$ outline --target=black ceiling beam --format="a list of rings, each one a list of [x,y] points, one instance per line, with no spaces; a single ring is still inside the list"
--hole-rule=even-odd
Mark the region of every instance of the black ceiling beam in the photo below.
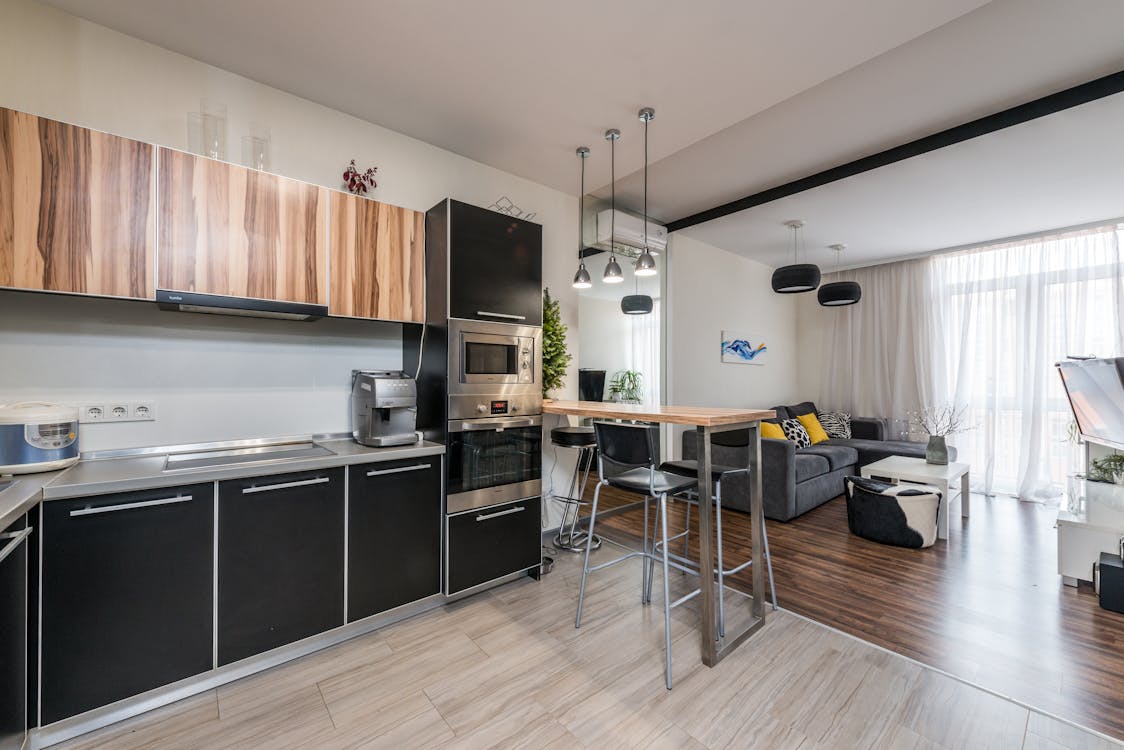
[[[1124,70],[1094,80],[921,138],[776,187],[771,188],[670,222],[667,226],[669,233],[716,219],[904,160],[1119,93],[1124,92]]]

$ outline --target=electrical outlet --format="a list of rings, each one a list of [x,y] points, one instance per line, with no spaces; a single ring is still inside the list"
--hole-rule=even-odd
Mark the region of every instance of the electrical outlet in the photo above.
[[[107,421],[107,411],[105,405],[93,404],[89,404],[81,407],[79,413],[79,423],[86,423]]]
[[[156,421],[156,410],[154,402],[139,402],[131,404],[131,421]]]
[[[155,421],[156,417],[156,406],[154,402],[110,402],[105,404],[87,404],[79,407],[79,423]]]

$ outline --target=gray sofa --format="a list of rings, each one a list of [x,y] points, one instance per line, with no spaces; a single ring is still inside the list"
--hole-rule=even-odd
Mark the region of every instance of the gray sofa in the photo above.
[[[925,458],[925,443],[886,440],[886,421],[876,418],[852,418],[852,439],[833,439],[798,450],[789,440],[762,439],[762,456],[764,512],[768,519],[788,521],[844,493],[844,477],[858,474],[861,467],[892,455]],[[712,441],[712,461],[717,464],[745,466],[748,459],[748,432],[738,431],[715,434]],[[744,475],[734,475],[722,483],[723,506],[749,512],[748,478]],[[812,412],[819,413],[812,401],[793,405],[773,407],[777,414],[776,422]],[[697,459],[696,432],[690,431],[683,434],[682,448],[684,459]],[[949,447],[950,459],[955,459],[955,450]]]

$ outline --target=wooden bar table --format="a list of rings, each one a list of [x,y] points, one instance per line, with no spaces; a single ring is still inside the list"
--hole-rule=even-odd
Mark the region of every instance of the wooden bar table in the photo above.
[[[685,425],[696,428],[698,440],[698,457],[699,515],[702,661],[712,667],[764,625],[766,613],[764,583],[763,516],[760,430],[760,421],[776,417],[774,410],[625,404],[605,402],[544,400],[542,412],[570,416]],[[718,591],[714,575],[704,573],[715,568],[716,556],[712,536],[713,493],[711,437],[715,432],[749,430],[749,457],[748,461],[752,534],[751,538],[752,580],[751,616],[748,623],[735,631],[716,639],[716,601],[723,592]]]

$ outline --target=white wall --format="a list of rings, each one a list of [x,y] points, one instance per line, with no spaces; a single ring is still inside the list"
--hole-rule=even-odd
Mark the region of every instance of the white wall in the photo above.
[[[800,365],[797,369],[797,385],[801,396],[800,400],[811,400],[822,408],[831,409],[841,408],[839,404],[832,404],[824,401],[823,380],[825,371],[830,376],[831,365],[827,360],[827,337],[830,333],[833,321],[833,314],[838,315],[841,311],[837,309],[825,308],[819,304],[815,293],[790,295],[795,298],[796,318],[796,337],[800,344]],[[827,283],[830,279],[826,275],[821,283]]]
[[[40,399],[73,404],[148,401],[157,403],[156,422],[82,425],[81,449],[86,450],[347,431],[349,422],[348,395],[352,368],[395,369],[402,367],[401,328],[398,324],[329,319],[304,323],[287,321],[166,312],[149,303],[12,292],[0,293],[0,382],[3,386],[0,402]]]
[[[620,299],[611,299],[582,295],[579,299],[579,333],[580,367],[584,369],[602,369],[606,371],[606,384],[617,371],[632,368],[632,319],[621,312]]]
[[[672,235],[667,282],[667,402],[679,405],[769,408],[773,405],[803,400],[798,374],[803,365],[804,343],[797,335],[796,304],[791,295],[776,295],[769,286],[773,268],[677,233]],[[741,331],[763,337],[769,349],[763,365],[731,364],[721,362],[720,347],[722,330]],[[673,453],[678,451],[679,439],[673,438]]]
[[[258,321],[157,312],[152,305],[0,292],[0,402],[28,398],[93,401],[149,397],[157,401],[158,422],[132,425],[93,425],[83,431],[82,450],[349,430],[346,403],[351,368],[401,365],[398,326],[371,323]],[[228,109],[228,157],[237,162],[251,120],[272,128],[272,171],[336,189],[348,159],[379,167],[376,199],[424,211],[447,196],[485,207],[504,194],[537,217],[544,229],[544,277],[572,330],[577,326],[576,294],[569,283],[573,273],[577,200],[573,197],[28,0],[2,0],[0,10],[0,105],[172,147],[187,148],[187,112],[198,110],[202,96],[225,102]],[[576,356],[562,396],[576,396]],[[571,351],[577,353],[577,335],[571,335]]]

